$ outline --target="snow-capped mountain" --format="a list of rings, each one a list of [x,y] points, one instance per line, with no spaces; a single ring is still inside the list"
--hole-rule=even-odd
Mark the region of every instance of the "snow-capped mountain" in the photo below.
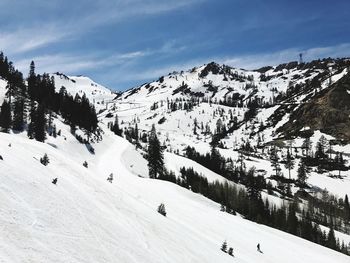
[[[191,147],[200,154],[211,152],[215,144],[219,153],[226,161],[224,169],[234,172],[235,164],[244,163],[244,170],[255,167],[256,176],[262,176],[270,186],[261,190],[262,199],[271,205],[271,210],[287,206],[296,200],[303,211],[311,205],[301,195],[320,196],[339,210],[344,203],[336,200],[350,194],[349,167],[324,171],[311,165],[307,186],[303,192],[297,182],[298,167],[305,155],[303,146],[305,137],[309,137],[311,142],[310,152],[317,152],[318,142],[322,136],[329,142],[329,157],[341,152],[345,161],[350,161],[349,120],[344,117],[349,109],[349,59],[326,59],[302,64],[295,62],[249,71],[212,63],[186,71],[173,73],[119,94],[115,93],[86,77],[65,76],[62,72],[53,74],[56,93],[63,88],[78,101],[85,95],[97,110],[98,128],[92,135],[83,128],[72,125],[62,113],[46,113],[56,131],[48,136],[44,143],[26,138],[28,127],[21,132],[0,133],[0,171],[2,179],[0,186],[0,220],[1,224],[0,247],[0,262],[233,262],[305,262],[349,262],[348,256],[269,226],[251,221],[244,214],[220,211],[225,206],[195,191],[195,187],[149,178],[146,156],[148,134],[154,124],[164,152],[165,169],[174,174],[178,181],[183,180],[181,169],[192,168],[208,182],[244,190],[249,187],[242,178],[238,180],[212,170],[206,164],[188,156],[186,149]],[[270,154],[274,146],[279,146],[280,174],[291,175],[291,193],[285,194],[279,188],[280,178],[273,177],[275,170]],[[346,222],[332,218],[339,229],[333,232],[336,238],[347,246],[350,242],[350,237]],[[319,224],[322,231],[329,234],[331,224],[323,225],[324,220],[310,222],[311,229]],[[284,158],[291,150],[295,163],[294,167],[286,168]],[[0,103],[4,102],[7,82],[0,79]],[[110,131],[116,120],[123,131],[123,138]],[[224,240],[233,250],[234,258],[220,249]],[[166,218],[157,212],[157,207],[163,203],[166,209]],[[50,162],[45,165],[41,160],[46,153]],[[256,250],[259,243],[263,254]],[[299,213],[297,217],[302,219],[305,214]],[[345,115],[335,118],[342,111]]]
[[[62,73],[54,73],[50,75],[54,78],[56,91],[57,93],[62,87],[66,89],[68,93],[75,97],[76,94],[81,97],[84,95],[88,98],[90,102],[94,104],[97,109],[104,108],[105,106],[104,104],[112,100],[116,97],[116,93],[105,87],[95,82],[88,77],[84,76],[67,76]]]
[[[296,150],[300,150],[305,136],[311,136],[312,150],[316,150],[317,143],[322,135],[335,144],[332,148],[333,153],[343,152],[346,159],[350,157],[349,116],[349,73],[350,59],[325,59],[303,64],[292,62],[273,67],[266,67],[253,71],[238,69],[212,63],[186,71],[171,73],[167,76],[160,77],[159,80],[123,92],[100,116],[104,122],[113,121],[116,114],[123,128],[133,127],[137,123],[138,129],[147,132],[155,124],[160,137],[166,146],[168,151],[182,154],[186,146],[194,146],[198,152],[204,154],[210,151],[210,142],[218,127],[218,123],[227,130],[220,139],[221,146],[219,150],[222,155],[237,161],[240,148],[248,142],[260,155],[246,161],[247,166],[265,171],[265,176],[269,177],[273,172],[269,157],[260,149],[265,145],[280,141],[285,145],[291,142]],[[331,174],[336,175],[338,170],[325,174],[311,172],[309,182],[318,189],[326,189],[341,198],[350,193],[350,182],[345,176],[341,181],[328,176]],[[323,111],[317,110],[312,113],[311,108],[316,109],[316,105],[326,97],[330,97],[330,93],[339,95],[329,104],[322,106]],[[246,116],[253,104],[257,110],[252,119]],[[298,165],[294,166],[292,177],[296,178]],[[287,169],[281,166],[282,174],[288,174]],[[336,116],[342,111],[342,118]],[[334,107],[343,107],[335,111]],[[190,109],[190,104],[196,105]]]

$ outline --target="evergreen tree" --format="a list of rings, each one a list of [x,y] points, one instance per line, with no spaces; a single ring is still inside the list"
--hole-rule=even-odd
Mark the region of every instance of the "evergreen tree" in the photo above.
[[[304,151],[304,148],[306,152],[306,156],[308,157],[312,146],[312,142],[311,142],[310,138],[306,138],[303,142],[302,147]]]
[[[44,142],[46,138],[46,121],[45,110],[43,106],[41,105],[39,105],[36,111],[35,117],[34,133],[34,138],[38,141]]]
[[[280,176],[280,173],[281,169],[279,163],[279,158],[277,150],[277,147],[275,146],[274,145],[271,149],[270,156],[271,164],[273,168],[273,169],[276,173],[276,177]]]
[[[248,172],[246,176],[246,184],[248,196],[251,200],[257,200],[261,199],[261,195],[260,191],[262,190],[257,177],[254,176],[255,171],[254,168],[251,168]]]
[[[331,226],[328,233],[326,242],[326,246],[332,249],[337,250],[337,244],[334,231],[332,224]]]
[[[27,136],[31,139],[35,138],[34,137],[34,130],[36,118],[36,110],[35,103],[32,99],[30,102],[30,111],[29,115],[30,121],[28,125]]]
[[[196,135],[197,135],[197,127],[198,125],[197,118],[194,119],[193,128],[193,134]]]
[[[298,169],[297,172],[298,182],[303,186],[307,185],[306,184],[306,181],[308,177],[308,170],[302,158],[299,163]]]
[[[29,74],[27,80],[28,92],[29,98],[33,100],[37,97],[36,95],[37,91],[38,93],[36,85],[37,83],[37,77],[35,73],[35,65],[33,60],[30,65],[30,69]]]
[[[238,160],[237,160],[240,165],[240,172],[242,173],[245,168],[245,162],[244,164],[245,156],[242,149],[238,151]]]
[[[147,157],[148,162],[149,174],[150,178],[157,178],[163,175],[164,169],[163,150],[157,137],[156,130],[154,125],[153,123],[149,138]]]
[[[41,160],[40,161],[43,165],[47,166],[49,163],[49,159],[47,154],[45,153],[43,157],[39,159]]]
[[[342,171],[345,167],[345,161],[343,157],[343,153],[341,152],[337,152],[334,160],[336,170],[337,168],[338,170],[338,177],[341,178],[341,169]]]
[[[227,244],[226,240],[225,240],[222,245],[221,248],[222,251],[226,253],[227,253]]]
[[[11,124],[11,110],[10,105],[5,99],[1,107],[0,116],[0,127],[1,127],[3,132],[9,132],[9,131]]]
[[[295,235],[297,234],[298,224],[298,220],[296,216],[296,207],[295,209],[296,204],[293,203],[289,205],[287,220],[288,232]]]
[[[291,189],[290,187],[291,173],[291,169],[295,168],[294,167],[294,161],[293,157],[292,157],[289,149],[288,148],[286,157],[285,162],[285,166],[288,170],[289,177],[288,188],[288,193],[290,194]]]
[[[122,135],[122,131],[119,126],[119,124],[118,115],[115,116],[115,121],[113,125],[112,126],[111,130],[117,135],[120,136]]]
[[[350,206],[348,196],[349,195],[345,195],[344,206],[344,218],[346,221],[350,221]]]
[[[135,125],[134,134],[135,144],[138,145],[139,145],[139,131],[137,123]]]
[[[316,148],[315,156],[317,159],[321,161],[327,158],[327,155],[325,154],[325,150],[327,146],[327,142],[326,138],[322,135],[317,143]]]
[[[23,99],[17,99],[14,103],[13,121],[12,124],[13,129],[19,131],[23,131],[24,127],[24,112],[25,104]]]
[[[165,206],[162,202],[158,207],[157,209],[158,213],[159,213],[164,216],[166,216],[167,212],[166,214]]]

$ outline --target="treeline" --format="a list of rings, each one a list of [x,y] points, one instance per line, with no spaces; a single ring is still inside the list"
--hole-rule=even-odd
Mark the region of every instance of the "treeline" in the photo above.
[[[172,172],[167,171],[164,166],[163,148],[160,144],[154,124],[153,124],[148,140],[148,145],[145,156],[148,162],[149,176],[151,178],[163,180],[175,183],[192,191],[201,194],[214,201],[221,204],[221,210],[232,214],[239,213],[249,220],[269,226],[292,234],[303,238],[346,254],[350,252],[348,245],[335,238],[333,220],[332,218],[328,224],[329,229],[328,233],[322,231],[314,218],[314,210],[330,209],[334,205],[330,202],[312,203],[315,208],[306,210],[299,208],[297,195],[292,201],[288,201],[288,206],[283,205],[279,207],[269,203],[268,199],[263,200],[261,193],[264,187],[272,191],[272,186],[266,183],[264,177],[256,174],[255,169],[246,170],[243,164],[243,157],[239,157],[241,161],[238,166],[233,166],[232,161],[228,166],[225,160],[213,146],[211,153],[202,156],[189,146],[186,150],[187,157],[193,159],[211,170],[215,171],[229,179],[246,185],[239,187],[231,183],[210,182],[191,168],[186,168],[182,167],[180,170],[181,176],[178,177]],[[346,216],[349,217],[350,213],[350,208],[347,196],[346,201],[343,203]]]
[[[328,233],[322,231],[318,225],[313,222],[308,212],[301,211],[296,200],[288,205],[288,207],[283,205],[278,208],[274,205],[270,204],[267,199],[263,200],[261,196],[260,191],[256,191],[256,187],[247,187],[247,191],[244,187],[238,187],[232,184],[217,182],[209,183],[207,179],[193,170],[193,168],[183,168],[180,169],[181,177],[177,179],[174,174],[168,173],[166,176],[160,177],[158,179],[170,181],[176,183],[181,186],[190,189],[194,192],[199,193],[216,202],[221,204],[221,210],[233,214],[239,213],[249,220],[275,228],[281,230],[335,250],[350,256],[350,250],[349,246],[335,237],[333,225],[330,225]],[[250,170],[246,175],[250,177],[255,177],[254,170]]]
[[[199,153],[192,147],[188,146],[185,150],[185,157],[191,159],[231,181],[245,185],[248,191],[257,194],[264,189],[269,194],[274,195],[278,192],[281,196],[292,197],[291,189],[291,184],[298,186],[300,190],[297,193],[298,197],[304,199],[309,204],[308,208],[309,216],[313,221],[338,230],[348,233],[350,232],[350,210],[348,201],[346,196],[345,199],[339,199],[325,191],[324,190],[321,198],[314,197],[304,191],[307,186],[308,168],[302,159],[299,163],[296,180],[284,177],[280,172],[280,165],[283,164],[289,171],[294,165],[294,161],[291,155],[287,153],[283,160],[278,157],[276,147],[271,147],[270,156],[271,163],[276,174],[270,176],[270,180],[277,180],[277,185],[273,186],[271,182],[266,180],[263,175],[258,175],[251,170],[246,171],[245,162],[246,157],[243,150],[239,151],[238,161],[235,165],[232,160],[222,157],[216,148],[212,147],[211,151],[204,155]]]
[[[90,104],[84,93],[83,97],[77,95],[74,98],[68,94],[65,88],[61,87],[60,91],[56,93],[54,78],[46,74],[40,75],[35,73],[35,65],[32,60],[26,86],[22,73],[14,69],[12,63],[7,61],[9,60],[0,52],[0,77],[7,81],[6,91],[6,98],[1,106],[0,117],[0,126],[4,132],[8,132],[11,128],[19,132],[26,130],[29,138],[33,138],[39,141],[45,141],[47,132],[50,135],[56,135],[56,128],[53,124],[53,118],[55,114],[59,114],[64,118],[65,122],[71,126],[71,130],[74,132],[77,126],[85,131],[89,138],[91,134],[95,132],[98,126],[97,115],[94,106]]]

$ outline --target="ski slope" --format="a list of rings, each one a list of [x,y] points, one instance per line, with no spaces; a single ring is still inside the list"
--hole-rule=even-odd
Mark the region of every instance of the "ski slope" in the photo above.
[[[146,164],[141,157],[126,140],[111,134],[106,128],[103,142],[94,145],[96,155],[91,155],[83,145],[74,142],[74,137],[62,127],[62,135],[54,139],[50,137],[46,143],[40,143],[17,135],[0,133],[0,154],[3,158],[0,162],[0,262],[71,262],[128,262],[209,262],[263,262],[275,263],[303,262],[307,259],[309,263],[349,262],[349,257],[326,248],[277,230],[245,220],[240,217],[221,212],[218,204],[169,182],[154,180],[138,176],[134,171],[145,171]],[[220,246],[225,239],[234,250],[235,259],[220,251]],[[165,218],[155,211],[160,203],[164,203],[168,214]],[[45,153],[49,155],[50,163],[46,167],[38,161]],[[106,179],[111,172],[115,175],[112,185]],[[256,251],[257,242],[261,244],[262,254]],[[130,165],[125,159],[130,160],[134,156],[137,161]],[[58,177],[57,186],[51,183],[52,179]],[[86,169],[82,164],[86,160],[90,166]]]

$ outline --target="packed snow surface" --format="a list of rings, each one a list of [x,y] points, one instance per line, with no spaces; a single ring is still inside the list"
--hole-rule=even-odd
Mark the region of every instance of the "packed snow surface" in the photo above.
[[[3,158],[0,162],[1,179],[0,190],[0,262],[148,262],[245,262],[306,262],[324,263],[335,262],[349,262],[349,257],[286,233],[220,211],[218,204],[188,190],[171,183],[138,176],[134,171],[142,171],[145,176],[146,163],[142,161],[131,163],[125,159],[125,153],[129,160],[135,156],[136,160],[141,160],[140,154],[125,140],[112,134],[106,129],[103,141],[95,145],[96,155],[91,155],[82,144],[75,143],[68,130],[62,130],[62,136],[55,139],[50,138],[46,143],[40,143],[17,135],[0,133],[0,153]],[[234,249],[235,259],[219,250],[224,240]],[[160,215],[156,210],[159,203],[165,203],[167,217]],[[45,153],[49,156],[50,162],[46,167],[38,161]],[[110,184],[106,179],[113,172],[114,181]],[[261,244],[262,254],[256,251],[257,242]],[[57,186],[51,183],[52,178],[58,178]],[[86,168],[81,164],[86,160],[90,166]],[[185,165],[189,165],[185,159],[180,159]]]

